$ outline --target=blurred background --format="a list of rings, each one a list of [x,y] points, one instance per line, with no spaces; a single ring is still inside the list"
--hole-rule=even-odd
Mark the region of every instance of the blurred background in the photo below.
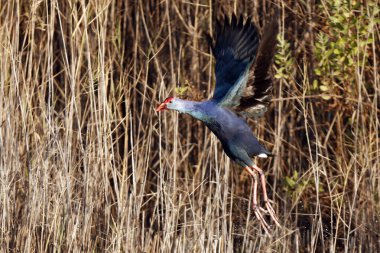
[[[380,232],[379,49],[380,9],[377,0],[359,1],[291,1],[287,0],[259,1],[164,0],[100,1],[15,0],[0,2],[0,244],[2,252],[356,252],[380,252]],[[268,182],[268,190],[282,227],[273,227],[272,237],[266,237],[251,209],[251,182],[247,173],[229,161],[216,139],[206,127],[188,116],[170,112],[158,114],[153,109],[170,94],[197,100],[210,98],[214,85],[214,60],[206,43],[204,32],[212,33],[215,20],[221,13],[251,16],[260,29],[269,20],[275,8],[279,11],[278,21],[280,25],[276,58],[272,73],[275,78],[273,103],[264,117],[250,124],[262,143],[275,154],[274,158],[255,161],[264,169]]]

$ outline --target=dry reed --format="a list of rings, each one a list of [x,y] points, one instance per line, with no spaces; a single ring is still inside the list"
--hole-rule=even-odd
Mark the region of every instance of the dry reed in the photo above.
[[[353,55],[352,71],[343,72],[337,76],[318,76],[314,71],[321,61],[315,49],[321,32],[333,38],[327,18],[333,15],[327,1],[219,1],[99,1],[16,0],[0,2],[0,47],[0,246],[2,252],[380,252],[380,226],[379,71],[379,17],[373,6],[363,1],[355,15],[368,14],[367,43],[361,51]],[[222,152],[218,142],[202,124],[186,116],[171,112],[159,115],[152,109],[165,97],[174,93],[176,87],[188,85],[193,98],[209,98],[214,85],[212,58],[202,33],[212,29],[214,19],[221,10],[249,15],[261,26],[275,5],[279,8],[281,29],[276,69],[275,98],[268,113],[258,122],[251,122],[254,130],[269,149],[276,154],[275,159],[257,161],[266,171],[271,197],[283,227],[274,229],[272,238],[265,236],[250,209],[250,181],[242,169],[232,164]],[[313,80],[329,80],[332,88],[321,86]],[[360,44],[363,38],[350,33],[353,40]]]

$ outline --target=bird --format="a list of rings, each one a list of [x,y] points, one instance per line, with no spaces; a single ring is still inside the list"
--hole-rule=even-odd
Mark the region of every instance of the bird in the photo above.
[[[271,228],[261,212],[264,208],[258,207],[257,196],[258,181],[260,180],[266,211],[277,226],[280,226],[277,216],[269,201],[266,188],[266,182],[264,171],[253,161],[253,157],[267,158],[273,156],[257,139],[247,121],[250,117],[256,119],[264,114],[272,98],[273,82],[270,70],[276,50],[278,27],[278,22],[275,17],[265,24],[262,34],[260,35],[259,30],[250,17],[246,18],[241,14],[238,19],[235,13],[229,16],[225,14],[216,20],[214,39],[210,34],[206,34],[206,38],[215,60],[215,76],[216,82],[213,95],[209,100],[199,101],[185,100],[171,96],[167,98],[156,108],[157,112],[172,110],[189,115],[203,122],[220,141],[224,151],[230,159],[245,169],[252,176],[253,210],[262,227],[269,236]]]

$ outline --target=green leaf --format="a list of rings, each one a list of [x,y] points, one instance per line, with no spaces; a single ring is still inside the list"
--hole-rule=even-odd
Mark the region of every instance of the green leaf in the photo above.
[[[296,169],[293,173],[293,179],[297,181],[298,179],[298,175],[299,175],[297,170]]]
[[[331,96],[322,94],[322,96],[321,94],[322,99],[326,100],[330,100],[331,98]]]
[[[313,81],[313,89],[317,89],[318,85],[318,81],[319,80],[315,79]]]
[[[175,90],[176,93],[180,95],[182,95],[190,88],[187,86],[179,86],[181,87],[176,87]]]
[[[318,88],[320,88],[320,90],[325,92],[329,90],[329,87],[324,85],[322,85]]]
[[[285,179],[286,182],[289,187],[294,188],[294,187],[296,183],[292,178],[286,176]]]

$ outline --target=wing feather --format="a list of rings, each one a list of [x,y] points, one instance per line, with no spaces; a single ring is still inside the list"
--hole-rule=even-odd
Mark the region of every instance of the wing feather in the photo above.
[[[261,116],[267,109],[267,107],[271,100],[272,96],[272,79],[269,71],[274,58],[277,41],[278,26],[277,15],[272,20],[272,21],[265,26],[262,38],[255,63],[252,67],[247,83],[247,89],[244,95],[240,98],[239,105],[234,108],[236,111],[245,116],[255,118]]]
[[[216,61],[215,67],[216,85],[212,100],[221,106],[229,107],[242,115],[250,117],[257,117],[262,115],[266,110],[272,96],[272,80],[269,72],[275,52],[278,29],[277,14],[269,23],[265,25],[263,36],[261,42],[258,30],[249,17],[244,23],[244,16],[237,18],[234,13],[229,19],[227,15],[224,16],[224,20],[217,20],[215,28],[216,36],[215,43],[210,35],[206,35],[211,49]]]
[[[208,41],[216,60],[215,70],[216,80],[216,85],[214,93],[213,100],[220,105],[231,107],[237,105],[238,99],[241,96],[246,84],[248,77],[248,71],[255,57],[259,44],[259,34],[255,25],[251,23],[249,18],[245,23],[243,16],[238,19],[234,13],[230,19],[225,15],[224,20],[216,22],[216,39],[214,44],[211,36],[207,36]]]

